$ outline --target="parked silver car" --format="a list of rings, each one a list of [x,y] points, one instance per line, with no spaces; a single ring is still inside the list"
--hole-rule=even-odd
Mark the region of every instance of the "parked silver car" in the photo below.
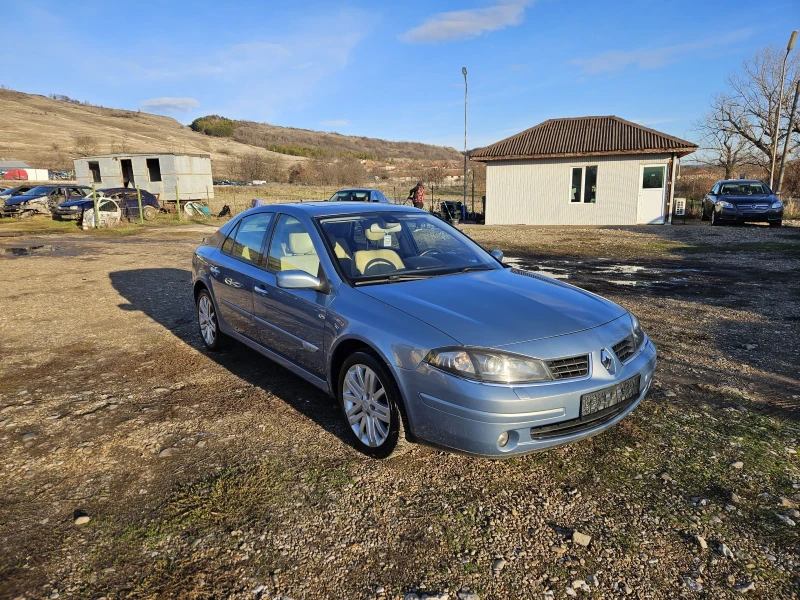
[[[503,265],[500,251],[487,252],[456,229],[422,210],[395,205],[321,202],[258,207],[236,216],[196,250],[193,259],[193,282],[199,328],[205,346],[216,351],[232,339],[246,344],[337,398],[355,445],[367,454],[383,459],[411,440],[480,456],[502,457],[540,450],[586,438],[613,426],[633,410],[650,389],[656,365],[656,349],[632,314],[606,299],[547,277]]]

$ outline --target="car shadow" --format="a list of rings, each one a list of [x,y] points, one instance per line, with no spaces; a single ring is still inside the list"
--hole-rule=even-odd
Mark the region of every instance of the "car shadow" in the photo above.
[[[354,445],[342,420],[336,402],[328,395],[257,352],[239,343],[232,344],[230,348],[222,352],[209,352],[201,342],[194,313],[195,309],[190,271],[176,268],[146,268],[111,272],[109,276],[113,288],[128,302],[119,306],[121,310],[142,312],[161,325],[183,342],[203,353],[237,377],[268,392],[350,446]]]

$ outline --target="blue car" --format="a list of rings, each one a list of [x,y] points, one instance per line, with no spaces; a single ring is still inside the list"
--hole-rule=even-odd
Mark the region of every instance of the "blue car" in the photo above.
[[[335,192],[327,201],[362,202],[377,202],[387,204],[393,203],[379,190],[366,188],[353,188],[349,189],[343,189]]]
[[[139,217],[137,190],[130,188],[109,188],[97,190],[102,196],[116,200],[122,211],[122,216],[132,220]],[[82,219],[84,211],[93,209],[94,203],[90,192],[86,197],[61,203],[53,210],[53,214],[63,219]],[[157,197],[151,193],[140,189],[143,209],[143,216],[145,220],[151,220],[155,218],[160,208]]]
[[[716,183],[706,195],[701,208],[701,220],[710,220],[712,225],[720,225],[726,223],[766,222],[771,226],[781,227],[784,208],[783,203],[764,182],[756,180],[724,180]]]
[[[354,446],[369,456],[384,459],[414,441],[480,456],[505,457],[546,449],[596,435],[619,422],[634,409],[650,389],[656,365],[656,350],[634,315],[610,301],[557,280],[503,265],[501,251],[487,252],[454,227],[420,209],[379,203],[349,202],[318,202],[257,207],[236,216],[197,248],[193,257],[193,288],[200,336],[207,349],[216,351],[235,339],[269,358],[336,398]]]

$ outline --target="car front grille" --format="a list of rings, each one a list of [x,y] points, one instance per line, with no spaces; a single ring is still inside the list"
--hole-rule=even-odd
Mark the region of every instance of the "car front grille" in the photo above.
[[[636,349],[632,335],[630,335],[611,347],[614,352],[622,363],[629,359],[635,352]]]
[[[547,362],[548,367],[555,380],[559,380],[582,377],[588,375],[589,365],[588,355],[581,355],[562,359],[552,360]]]
[[[748,204],[741,203],[738,205],[740,209],[750,211],[764,211],[768,209],[770,205],[761,203],[757,204],[756,203]]]

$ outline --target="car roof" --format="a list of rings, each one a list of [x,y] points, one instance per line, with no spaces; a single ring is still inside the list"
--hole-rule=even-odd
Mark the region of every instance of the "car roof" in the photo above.
[[[349,192],[370,192],[374,191],[378,192],[381,191],[374,188],[343,188],[334,193]]]
[[[728,180],[721,180],[717,183],[725,184],[723,183],[761,183],[763,184],[764,182],[760,180],[744,179],[732,179]]]
[[[302,212],[312,217],[367,213],[378,213],[401,212],[407,213],[426,212],[413,207],[400,205],[380,203],[314,201],[316,202],[304,202],[270,205],[277,213],[284,209],[290,209]]]

